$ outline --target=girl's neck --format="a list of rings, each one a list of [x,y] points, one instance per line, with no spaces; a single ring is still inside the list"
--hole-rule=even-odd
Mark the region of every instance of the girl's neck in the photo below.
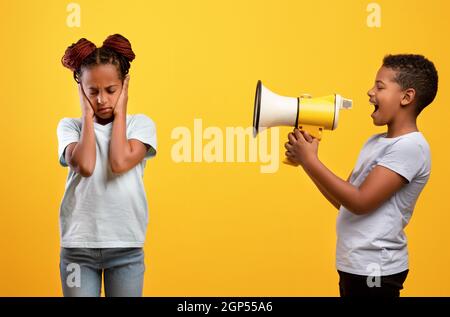
[[[97,116],[94,117],[94,122],[95,122],[101,125],[105,125],[108,124],[114,120],[114,114],[111,118],[105,119],[100,118]]]

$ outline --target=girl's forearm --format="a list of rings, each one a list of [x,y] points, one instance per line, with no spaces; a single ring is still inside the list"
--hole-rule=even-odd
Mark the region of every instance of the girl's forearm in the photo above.
[[[72,152],[71,159],[71,165],[76,166],[82,175],[91,175],[94,171],[96,160],[96,145],[94,129],[94,120],[92,116],[82,116],[82,125],[81,136],[79,141],[74,148]]]
[[[127,139],[126,134],[126,113],[117,113],[114,118],[109,152],[109,159],[111,166],[112,171],[115,172],[120,171],[121,167],[127,156],[131,152],[131,148]]]

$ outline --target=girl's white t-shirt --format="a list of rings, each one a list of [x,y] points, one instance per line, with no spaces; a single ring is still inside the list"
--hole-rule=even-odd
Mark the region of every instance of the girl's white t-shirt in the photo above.
[[[136,139],[150,146],[145,158],[132,169],[122,174],[116,174],[111,171],[109,160],[109,147],[113,122],[104,125],[94,122],[94,128],[96,143],[96,160],[94,172],[90,177],[83,177],[70,168],[67,176],[64,195],[60,206],[60,226],[61,246],[68,248],[104,248],[127,247],[142,247],[144,243],[148,221],[148,211],[146,195],[143,180],[143,173],[147,160],[156,154],[157,143],[155,123],[144,114],[126,115],[126,133],[127,139]],[[57,128],[58,146],[58,156],[60,164],[65,167],[69,166],[65,161],[65,149],[70,143],[78,142],[81,136],[82,120],[78,118],[63,118],[59,123]]]
[[[408,259],[407,240],[404,230],[412,215],[416,201],[429,178],[431,167],[431,158],[429,146],[421,132],[411,132],[395,138],[386,138],[386,133],[373,135],[366,143],[361,151],[349,181],[352,184],[359,187],[373,168],[378,165],[385,167],[405,178],[408,183],[392,196],[377,209],[367,214],[357,215],[348,210],[345,206],[341,206],[337,220],[337,233],[336,266],[338,270],[349,273],[368,276],[378,275],[383,276],[399,273],[408,269]]]

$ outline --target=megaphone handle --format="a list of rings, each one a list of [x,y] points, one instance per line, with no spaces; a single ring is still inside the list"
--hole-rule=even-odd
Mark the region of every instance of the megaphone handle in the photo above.
[[[319,140],[321,140],[322,137],[323,127],[314,126],[306,125],[302,125],[298,127],[298,129],[303,130],[307,132],[312,136]]]
[[[299,165],[292,162],[286,158],[283,160],[283,162],[284,164],[293,166],[294,167],[298,167]]]
[[[320,139],[321,141],[323,128],[321,127],[305,125],[302,125],[298,127],[298,129],[306,131],[312,136],[318,139],[319,141]],[[296,167],[300,166],[299,165],[292,162],[286,158],[283,161],[284,164],[290,165]]]

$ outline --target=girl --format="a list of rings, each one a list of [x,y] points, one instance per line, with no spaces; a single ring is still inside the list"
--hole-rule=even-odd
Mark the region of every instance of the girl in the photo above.
[[[64,296],[100,296],[103,276],[106,296],[142,296],[143,278],[145,269],[143,248],[148,220],[147,200],[142,178],[146,160],[156,154],[156,134],[154,122],[143,114],[127,115],[127,106],[130,62],[135,58],[130,42],[123,36],[116,34],[108,37],[99,48],[89,41],[83,38],[67,48],[62,59],[62,64],[71,70],[78,87],[82,114],[81,118],[62,118],[57,127],[59,161],[62,166],[69,167],[69,172],[66,180],[65,191],[60,208],[60,229],[61,239],[60,270],[62,286]]]

